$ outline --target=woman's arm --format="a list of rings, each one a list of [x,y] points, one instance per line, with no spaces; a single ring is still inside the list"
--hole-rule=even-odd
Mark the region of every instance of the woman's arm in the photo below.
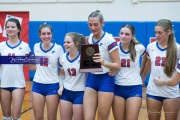
[[[146,75],[147,76],[151,69],[151,60],[147,58],[146,61],[146,62],[142,75],[142,80],[143,84],[145,79],[146,79]]]
[[[146,62],[147,62],[147,58],[146,53],[142,58],[142,62],[140,72],[141,77],[144,71]]]
[[[95,56],[93,58],[95,62],[100,62],[101,64],[102,65],[112,70],[119,71],[121,67],[120,63],[119,52],[118,54],[118,49],[116,49],[110,53],[110,56],[112,60],[112,62],[111,62],[104,60],[103,56],[101,55],[99,54],[101,53],[97,53],[93,55]]]
[[[58,94],[61,95],[62,95],[62,93],[64,88],[63,84],[64,86],[63,81],[65,78],[64,73],[64,69],[62,68],[61,67],[58,75],[59,79],[59,87]]]
[[[180,73],[176,71],[172,78],[168,80],[165,80],[161,78],[155,79],[154,80],[155,84],[158,86],[166,85],[170,86],[174,86],[178,84],[180,81]]]

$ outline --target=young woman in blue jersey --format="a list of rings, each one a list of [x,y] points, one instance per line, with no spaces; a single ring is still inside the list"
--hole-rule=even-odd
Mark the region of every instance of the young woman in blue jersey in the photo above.
[[[1,90],[1,103],[2,111],[3,115],[2,120],[21,120],[21,110],[24,96],[25,88],[25,79],[23,71],[23,64],[1,64],[2,70]],[[31,51],[28,44],[24,42],[20,39],[20,35],[21,29],[20,23],[17,19],[13,18],[9,18],[11,19],[8,19],[6,23],[5,22],[6,33],[8,37],[8,40],[0,43],[0,52],[1,56],[25,56],[31,52]],[[11,110],[13,114],[11,118]],[[12,101],[13,99],[13,103]]]
[[[87,73],[79,73],[80,67],[80,50],[81,44],[85,44],[85,40],[84,36],[75,32],[70,32],[66,34],[64,40],[64,47],[66,51],[60,58],[60,62],[61,68],[59,76],[60,75],[64,75],[62,76],[60,76],[61,84],[60,91],[59,89],[60,99],[60,114],[61,120],[84,120],[83,111],[83,98],[86,80],[87,78]]]
[[[130,24],[126,24],[121,27],[119,36],[120,38],[120,42],[118,42],[120,61],[121,59],[121,70],[116,73],[115,78],[115,88],[113,104],[113,113],[116,120],[137,120],[141,106],[142,102],[142,80],[140,74],[140,64],[139,66],[140,57],[142,56],[147,57],[143,54],[145,54],[145,47],[136,40],[135,35],[135,28]],[[142,63],[143,67],[146,63]]]
[[[84,112],[84,119],[87,120],[95,120],[96,110],[98,111],[98,120],[108,120],[109,115],[113,99],[114,93],[114,86],[115,88],[114,81],[114,77],[107,74],[112,70],[115,71],[119,71],[121,66],[119,57],[117,44],[115,40],[112,35],[104,31],[103,31],[102,27],[104,26],[104,20],[102,15],[99,10],[97,10],[93,12],[88,16],[88,24],[89,28],[92,33],[89,36],[88,40],[88,44],[98,44],[100,53],[98,53],[94,54],[94,61],[97,62],[101,63],[102,69],[103,67],[103,72],[93,72],[88,74],[84,96],[83,106]]]
[[[149,81],[147,88],[147,108],[148,116],[150,120],[160,120],[161,114],[164,113],[165,117],[166,120],[177,120],[177,118],[180,106],[179,101],[180,94],[179,93],[179,85],[173,86],[168,86],[166,85],[162,86],[158,86],[154,83],[154,79],[161,78],[167,79],[171,79],[175,71],[176,66],[179,58],[180,47],[176,42],[174,38],[173,26],[172,25],[171,21],[167,19],[160,19],[156,24],[155,29],[155,33],[157,40],[156,42],[150,43],[147,47],[147,56],[148,58],[146,63],[145,70],[151,68],[151,71]],[[144,76],[148,75],[145,71]],[[164,110],[164,112],[162,112],[162,111],[162,106]]]
[[[35,75],[33,80],[32,93],[32,103],[33,107],[34,117],[36,120],[44,120],[44,111],[45,105],[46,103],[47,109],[47,119],[50,120],[56,120],[57,115],[57,111],[59,102],[59,98],[58,91],[59,87],[58,68],[58,61],[61,54],[63,54],[63,50],[61,46],[57,44],[52,42],[52,28],[50,25],[46,24],[42,24],[39,28],[39,36],[41,40],[41,42],[35,44],[34,47],[34,52],[35,56],[45,56],[41,59],[41,63],[40,64],[36,64],[36,70]]]

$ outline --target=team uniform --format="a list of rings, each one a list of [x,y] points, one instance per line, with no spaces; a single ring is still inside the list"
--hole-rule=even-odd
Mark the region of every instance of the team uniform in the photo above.
[[[180,58],[179,60],[176,71],[180,73]]]
[[[2,73],[1,88],[6,89],[11,91],[17,88],[25,88],[26,85],[25,82],[24,74],[23,69],[23,64],[1,64],[2,69]],[[0,45],[1,56],[25,56],[29,54],[30,54],[31,51],[28,44],[20,40],[20,42],[15,46],[13,46],[13,47],[8,44],[8,41],[1,42]]]
[[[148,85],[147,88],[147,97],[153,98],[157,100],[161,101],[165,99],[172,98],[178,98],[180,96],[179,93],[179,85],[173,86],[166,86],[168,85],[160,86],[156,86],[156,85],[153,80],[159,77],[160,77],[166,80],[170,79],[164,72],[164,67],[165,63],[166,53],[167,48],[162,49],[158,44],[157,40],[156,42],[150,43],[147,47],[147,55],[148,57],[151,61],[151,72]],[[177,43],[177,47],[178,55],[179,55],[180,50],[180,47]],[[179,59],[180,55],[178,58]],[[178,60],[176,61],[178,62]]]
[[[0,84],[1,86],[1,81],[2,73],[1,75],[2,71],[1,64],[0,66]],[[0,52],[1,54],[1,50]]]
[[[88,76],[87,80],[86,87],[89,87],[94,89],[98,91],[110,92],[114,92],[114,78],[113,76],[109,76],[108,73],[110,70],[110,69],[104,66],[101,66],[103,70],[103,72],[93,72],[88,74]],[[112,62],[111,58],[109,53],[110,53],[116,49],[117,49],[117,44],[115,40],[112,35],[106,32],[104,32],[103,36],[96,42],[94,42],[94,37],[92,33],[90,35],[88,41],[89,44],[98,44],[99,46],[99,51],[102,56],[103,56],[104,60],[109,61],[107,62]]]
[[[180,60],[179,58],[178,64],[176,70],[179,74],[180,72]],[[180,81],[179,83],[179,90],[180,88]],[[180,97],[179,96],[179,98],[180,98]]]
[[[135,46],[136,54],[135,61],[133,62],[130,57],[130,53],[128,50],[127,52],[122,49],[122,43],[120,42],[118,42],[119,50],[119,54],[121,62],[121,70],[116,73],[115,78],[115,95],[118,96],[122,97],[126,99],[130,97],[134,97],[134,96],[138,97],[142,97],[142,80],[140,74],[140,64],[139,66],[140,57],[144,55],[146,51],[144,46],[141,44],[136,44]]]
[[[67,52],[60,57],[60,58],[59,62],[63,69],[64,69],[65,79],[63,80],[64,88],[63,92],[61,96],[61,99],[64,100],[71,102],[74,104],[82,104],[83,100],[83,96],[85,88],[86,78],[87,80],[87,74],[85,73],[81,73],[79,72],[80,68],[80,52],[77,56],[77,57],[72,60],[71,61],[68,57],[69,53]]]
[[[61,46],[54,43],[53,44],[50,49],[46,50],[43,50],[42,46],[42,42],[38,43],[37,42],[34,46],[34,52],[35,56],[45,56],[40,59],[40,64],[36,64],[36,70],[35,75],[33,81],[33,86],[32,91],[43,95],[45,96],[48,95],[58,94],[57,92],[59,88],[58,68],[58,62],[60,55],[64,52]]]
[[[1,84],[2,72],[1,65],[0,67],[0,86],[1,88]]]

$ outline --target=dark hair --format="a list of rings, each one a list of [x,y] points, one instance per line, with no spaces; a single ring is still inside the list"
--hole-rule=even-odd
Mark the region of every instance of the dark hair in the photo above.
[[[14,22],[16,25],[19,31],[18,33],[18,37],[20,40],[20,36],[21,26],[19,20],[15,18],[11,18],[7,20],[5,26],[6,27],[7,27],[7,23],[10,22]],[[7,34],[7,36],[8,36],[8,35]]]
[[[88,16],[88,20],[90,17],[94,18],[95,17],[99,17],[100,22],[104,21],[104,19],[102,15],[99,10],[97,10],[93,12]]]
[[[170,20],[166,19],[163,19],[159,20],[156,24],[156,26],[159,26],[163,28],[165,30],[163,31],[170,32],[172,33],[169,36],[167,45],[166,58],[165,64],[164,71],[167,76],[171,77],[175,69],[175,66],[177,62],[177,47],[176,42],[174,36],[173,28],[172,26],[172,22]]]
[[[121,29],[124,28],[128,28],[131,32],[134,37],[134,38],[131,39],[129,47],[130,55],[131,60],[134,62],[135,61],[136,53],[135,46],[136,44],[140,44],[135,37],[135,28],[130,24],[126,24],[122,26]]]
[[[40,24],[39,31],[39,37],[41,33],[41,32],[43,28],[49,28],[52,34],[52,26],[48,24],[42,24],[41,26]]]
[[[73,41],[78,48],[78,51],[82,50],[81,49],[81,45],[84,44],[85,44],[85,37],[81,34],[74,32],[70,32],[66,33],[66,36],[70,36],[73,40]]]

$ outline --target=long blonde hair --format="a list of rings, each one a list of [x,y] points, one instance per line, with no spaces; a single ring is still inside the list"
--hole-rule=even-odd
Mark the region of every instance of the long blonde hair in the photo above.
[[[159,26],[163,28],[164,30],[164,31],[168,32],[171,31],[171,34],[169,36],[167,45],[166,58],[164,70],[164,72],[167,76],[171,77],[175,69],[175,66],[177,62],[177,48],[176,41],[174,35],[172,24],[172,22],[170,20],[166,19],[163,19],[159,20],[156,24],[156,26]]]

